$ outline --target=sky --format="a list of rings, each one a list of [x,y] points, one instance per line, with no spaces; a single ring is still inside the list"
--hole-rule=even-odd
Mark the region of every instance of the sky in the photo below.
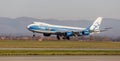
[[[101,17],[111,18],[120,19],[120,0],[0,0],[0,17],[8,17],[13,18],[22,17],[26,16],[24,17],[30,17],[44,19],[51,19],[68,20],[72,20],[87,19],[91,19],[91,20],[96,18],[100,16]]]

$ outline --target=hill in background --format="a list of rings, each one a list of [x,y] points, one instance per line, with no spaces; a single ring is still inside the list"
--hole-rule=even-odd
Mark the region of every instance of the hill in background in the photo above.
[[[44,22],[52,24],[61,25],[70,26],[83,27],[87,27],[92,24],[94,20],[62,20],[48,19],[39,19],[28,17],[21,17],[13,19],[11,18],[4,17],[0,17],[0,34],[2,35],[6,34],[4,35],[32,35],[32,32],[28,31],[26,27],[30,24],[34,22],[40,22],[38,21],[43,22]],[[107,28],[111,27],[112,29],[108,31],[100,33],[101,34],[97,34],[97,35],[102,36],[107,36],[117,38],[115,37],[120,37],[120,26],[119,28],[120,24],[120,20],[116,19],[108,18],[104,18],[101,25],[101,29]]]

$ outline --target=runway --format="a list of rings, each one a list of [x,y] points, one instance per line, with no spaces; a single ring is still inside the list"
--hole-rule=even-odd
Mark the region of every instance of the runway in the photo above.
[[[120,50],[120,49],[103,49],[91,48],[0,48],[0,50]]]
[[[20,56],[14,57],[16,56],[8,57],[10,56],[4,57],[5,56],[1,57],[0,56],[0,61],[120,61],[120,56]]]

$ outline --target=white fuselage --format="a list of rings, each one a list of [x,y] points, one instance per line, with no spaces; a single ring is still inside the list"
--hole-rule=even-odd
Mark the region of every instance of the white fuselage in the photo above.
[[[52,24],[42,23],[42,22],[34,22],[33,24],[31,24],[27,27],[30,30],[34,32],[38,32],[38,33],[56,33],[56,32],[66,32],[66,31],[82,31],[85,30],[87,28],[71,27],[71,26],[60,26],[60,25],[52,25]],[[32,29],[32,26],[34,29]],[[34,27],[36,27],[35,29]],[[31,29],[30,29],[31,28]]]

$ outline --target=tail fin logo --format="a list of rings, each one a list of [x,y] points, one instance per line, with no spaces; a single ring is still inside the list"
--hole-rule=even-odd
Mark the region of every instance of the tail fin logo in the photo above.
[[[97,22],[94,26],[94,29],[92,30],[99,30],[99,28],[100,24],[98,23]]]
[[[100,25],[102,21],[102,17],[101,17],[97,18],[97,19],[90,28],[90,30],[95,31],[99,31],[100,29],[99,30],[100,26]]]

